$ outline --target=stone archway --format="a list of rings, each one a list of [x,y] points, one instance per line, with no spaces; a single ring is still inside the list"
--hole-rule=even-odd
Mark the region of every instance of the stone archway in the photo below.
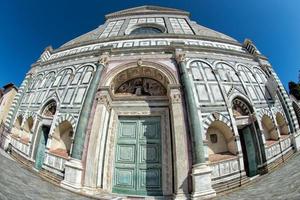
[[[57,108],[57,104],[55,100],[49,100],[48,102],[44,104],[40,112],[40,117],[41,119],[38,125],[37,132],[36,130],[35,137],[35,142],[33,146],[34,146],[32,157],[33,157],[35,161],[34,166],[37,170],[41,170],[44,161],[46,149],[46,147],[48,140],[51,126],[52,126],[53,119],[56,113]]]
[[[188,194],[188,162],[187,157],[188,152],[187,147],[185,126],[181,97],[181,93],[176,76],[165,67],[156,63],[143,61],[142,63],[129,63],[112,69],[104,75],[100,83],[101,87],[97,95],[97,104],[95,108],[95,115],[91,129],[91,134],[89,140],[98,142],[89,142],[86,165],[90,170],[85,172],[84,188],[101,188],[109,192],[114,191],[116,173],[114,167],[115,166],[119,148],[121,144],[118,139],[118,128],[122,122],[135,120],[136,124],[140,124],[147,123],[154,120],[161,125],[154,125],[161,128],[161,162],[162,170],[160,178],[161,180],[161,188],[154,191],[147,191],[148,195],[161,195],[171,195],[175,186],[175,194]],[[172,153],[176,150],[176,163],[172,164]],[[110,149],[102,149],[101,143],[106,144]],[[91,153],[96,151],[100,152],[96,155]],[[103,130],[101,135],[96,130]],[[172,136],[171,134],[170,123],[172,128]],[[171,142],[175,145],[171,148]],[[96,158],[94,165],[92,159],[94,159]],[[173,166],[177,169],[173,172]],[[142,191],[135,191],[136,194]],[[175,182],[173,186],[173,176]],[[117,191],[122,193],[127,191]],[[159,88],[159,92],[155,91]],[[160,105],[159,107],[154,105]]]
[[[265,159],[264,152],[264,148],[262,136],[259,130],[258,124],[254,115],[254,110],[246,100],[242,98],[235,98],[232,102],[233,114],[237,126],[241,144],[243,156],[244,163],[247,176],[251,177],[257,175],[259,172],[259,167],[263,163]]]

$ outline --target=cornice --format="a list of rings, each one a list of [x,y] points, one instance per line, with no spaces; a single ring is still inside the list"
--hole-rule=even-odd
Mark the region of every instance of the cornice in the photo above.
[[[169,8],[157,6],[146,5],[144,6],[136,7],[123,10],[115,12],[105,15],[105,19],[109,19],[122,17],[126,16],[139,15],[151,14],[155,15],[156,14],[169,14],[173,15],[190,16],[190,13],[186,11],[181,10],[172,8]]]
[[[152,35],[138,36],[134,36],[128,35],[111,37],[107,38],[103,38],[94,40],[81,42],[66,46],[60,47],[59,48],[52,51],[51,53],[57,53],[65,50],[69,50],[75,48],[87,45],[95,44],[100,43],[110,42],[126,40],[135,39],[175,39],[184,39],[205,40],[215,42],[221,42],[234,45],[241,46],[243,45],[241,43],[230,40],[206,36],[193,35],[177,34],[172,34],[168,33],[166,34],[158,34]]]
[[[221,49],[216,47],[202,46],[191,46],[185,45],[182,43],[172,43],[171,45],[161,46],[158,49],[156,46],[142,47],[137,47],[117,48],[107,47],[87,52],[77,53],[79,54],[68,55],[63,57],[59,57],[51,60],[40,63],[35,63],[32,65],[37,65],[41,67],[44,66],[59,62],[70,60],[77,59],[84,57],[97,56],[101,55],[101,53],[109,51],[111,55],[117,56],[122,54],[135,53],[137,54],[142,53],[149,53],[149,54],[154,52],[161,53],[163,52],[167,54],[174,54],[176,50],[177,49],[181,49],[183,51],[187,51],[191,53],[199,53],[203,52],[220,53],[226,55],[230,55],[239,56],[247,58],[253,59],[253,56],[250,54],[236,51],[228,49]]]

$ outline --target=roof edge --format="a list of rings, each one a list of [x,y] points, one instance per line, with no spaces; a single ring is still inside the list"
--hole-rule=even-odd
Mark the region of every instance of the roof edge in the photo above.
[[[119,17],[122,17],[130,15],[136,15],[155,14],[168,14],[181,15],[190,17],[190,13],[189,12],[177,9],[164,7],[148,5],[144,5],[146,6],[142,6],[126,9],[119,11],[115,12],[105,15],[105,18],[106,20]]]

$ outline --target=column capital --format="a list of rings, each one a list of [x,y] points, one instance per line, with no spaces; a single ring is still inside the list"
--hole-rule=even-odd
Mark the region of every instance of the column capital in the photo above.
[[[97,102],[97,104],[102,104],[109,109],[111,108],[112,99],[111,98],[109,92],[105,91],[101,90],[103,91],[98,91],[97,94],[96,98]]]
[[[104,53],[100,55],[98,62],[98,64],[100,64],[104,66],[106,66],[108,64],[110,56],[109,52],[104,52]]]
[[[185,62],[186,60],[186,54],[184,52],[180,51],[176,51],[175,56],[175,60],[176,58],[177,63]]]

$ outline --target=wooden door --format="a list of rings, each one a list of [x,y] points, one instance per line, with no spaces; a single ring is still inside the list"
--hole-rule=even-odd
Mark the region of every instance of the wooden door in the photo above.
[[[43,168],[42,167],[44,160],[45,153],[47,141],[48,140],[48,136],[50,129],[50,128],[46,126],[42,126],[38,145],[35,161],[35,168],[39,170]]]
[[[257,155],[258,148],[256,148],[255,141],[254,132],[252,132],[250,126],[248,126],[243,129],[242,130],[241,140],[242,142],[242,146],[244,150],[243,152],[244,156],[245,165],[246,171],[248,176],[251,177],[256,175],[258,170],[257,169],[258,162]]]
[[[118,129],[116,146],[114,175],[113,186],[113,192],[126,194],[139,195],[152,195],[150,196],[162,195],[162,177],[161,142],[160,117],[120,117],[119,122],[119,129]]]

